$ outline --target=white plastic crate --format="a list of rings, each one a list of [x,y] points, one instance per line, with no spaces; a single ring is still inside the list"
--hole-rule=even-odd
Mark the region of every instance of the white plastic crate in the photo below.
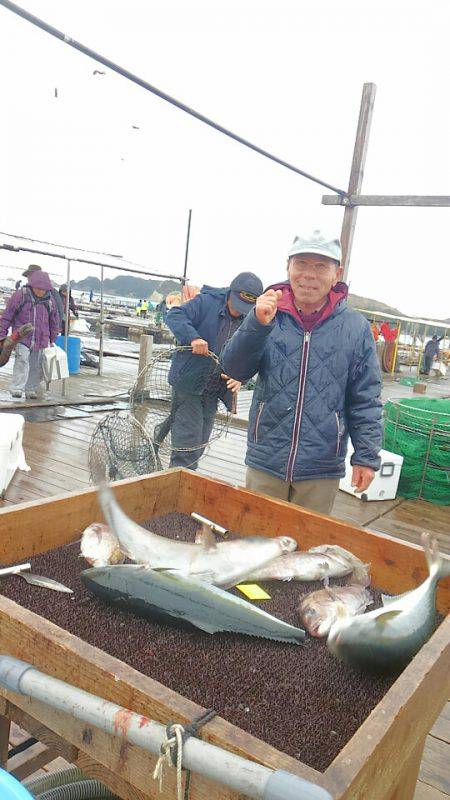
[[[28,470],[25,460],[22,443],[24,423],[25,421],[23,416],[19,414],[6,414],[0,414],[0,495],[3,499],[7,488],[15,473],[17,468]]]
[[[397,454],[384,450],[380,450],[381,465],[380,470],[375,473],[375,477],[371,484],[366,491],[360,494],[355,494],[354,489],[351,485],[352,473],[352,467],[350,463],[350,459],[354,449],[350,447],[346,460],[346,473],[345,477],[341,479],[339,488],[343,491],[347,492],[364,501],[383,500],[395,499],[403,461],[403,457]]]

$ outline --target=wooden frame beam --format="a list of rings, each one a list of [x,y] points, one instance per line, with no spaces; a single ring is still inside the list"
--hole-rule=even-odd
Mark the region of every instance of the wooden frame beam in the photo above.
[[[363,87],[360,110],[355,142],[350,176],[348,188],[348,196],[359,194],[362,184],[371,124],[376,91],[376,85],[372,83],[365,83]],[[347,279],[357,215],[357,208],[352,205],[347,204],[345,209],[341,233],[342,258],[341,263],[344,268],[343,281]],[[341,199],[347,199],[337,196]]]
[[[429,207],[446,207],[450,206],[450,196],[416,195],[371,195],[349,194],[348,198],[336,195],[324,195],[321,202],[325,205],[342,205],[350,208],[361,206],[394,206]]]

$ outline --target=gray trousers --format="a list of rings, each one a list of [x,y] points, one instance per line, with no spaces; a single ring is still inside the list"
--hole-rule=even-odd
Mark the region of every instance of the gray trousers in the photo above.
[[[174,388],[172,398],[172,404],[170,418],[170,424],[172,448],[170,467],[182,467],[196,470],[200,459],[204,452],[212,431],[218,404],[217,396],[205,392],[201,395],[196,395]]]
[[[339,486],[340,478],[301,480],[290,483],[265,472],[247,466],[246,477],[246,488],[258,492],[308,508],[319,513],[329,515],[331,511]]]
[[[17,392],[25,390],[25,393],[37,391],[40,382],[43,378],[41,365],[42,359],[42,350],[35,351],[31,350],[19,342],[16,346],[12,380],[10,386],[10,392]]]

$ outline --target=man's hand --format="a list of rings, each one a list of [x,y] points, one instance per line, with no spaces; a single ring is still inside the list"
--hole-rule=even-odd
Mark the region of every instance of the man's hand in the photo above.
[[[370,485],[374,478],[375,474],[374,470],[371,468],[358,465],[354,465],[353,468],[351,485],[355,488],[355,492],[360,493],[366,490]]]
[[[208,342],[200,338],[198,338],[191,341],[192,353],[199,355],[207,355],[209,350]]]
[[[261,324],[270,324],[276,314],[278,301],[282,296],[282,291],[270,289],[257,298],[255,306],[255,313],[256,317]]]
[[[237,393],[241,388],[242,384],[240,381],[233,379],[226,375],[227,374],[222,373],[221,378],[227,382],[226,384],[227,388],[233,392],[233,393]]]

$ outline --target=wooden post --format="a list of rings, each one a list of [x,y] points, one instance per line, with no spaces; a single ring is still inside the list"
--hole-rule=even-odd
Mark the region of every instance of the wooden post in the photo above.
[[[361,188],[364,174],[364,170],[374,103],[376,91],[376,85],[372,83],[365,83],[363,89],[360,110],[348,190],[348,194],[358,194]],[[341,233],[342,261],[344,272],[343,281],[347,280],[354,233],[358,209],[348,205],[345,209]]]
[[[10,720],[8,716],[0,715],[0,768],[7,769],[8,753],[9,746],[10,724]]]
[[[138,375],[140,376],[147,365],[151,362],[153,354],[153,336],[151,335],[142,334],[140,338],[140,347],[139,358]],[[143,379],[139,384],[144,383]],[[140,385],[140,389],[144,387]]]

